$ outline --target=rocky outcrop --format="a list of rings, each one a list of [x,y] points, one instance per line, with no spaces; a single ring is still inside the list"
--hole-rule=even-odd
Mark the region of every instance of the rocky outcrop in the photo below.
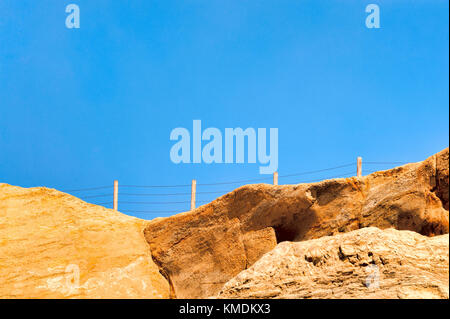
[[[158,267],[153,263],[150,251],[143,235],[143,230],[145,221],[118,213],[112,210],[86,203],[72,196],[48,188],[37,188],[25,189],[0,183],[0,298],[169,298],[169,284],[159,272]]]
[[[449,209],[449,150],[447,149],[438,154],[434,157],[436,161],[436,185],[434,190],[436,194],[441,200],[444,208],[448,211]]]
[[[261,297],[361,298],[366,297],[431,297],[448,298],[448,236],[440,236],[448,233],[449,179],[449,153],[447,149],[422,162],[406,165],[360,178],[343,178],[308,184],[272,186],[264,184],[243,186],[193,211],[151,221],[143,221],[102,207],[89,204],[72,196],[47,188],[23,188],[0,184],[0,298],[200,298],[217,296],[234,298]],[[363,282],[365,277],[373,278],[373,273],[366,275],[368,269],[379,271],[381,291],[368,292]],[[305,281],[296,282],[301,274]]]
[[[383,299],[398,298],[449,298],[449,234],[429,238],[410,231],[400,231],[393,229],[382,230],[370,227],[338,235],[300,242],[283,242],[270,252],[266,254],[250,268],[243,271],[227,283],[219,294],[219,298],[367,298],[379,298]]]
[[[392,228],[414,231],[423,235],[430,236],[448,233],[448,153],[447,149],[422,162],[409,164],[391,170],[379,172],[360,178],[346,178],[330,180],[312,184],[284,185],[277,186],[261,184],[244,186],[218,199],[191,212],[154,220],[144,229],[145,237],[151,248],[153,259],[171,283],[174,294],[180,298],[202,298],[216,295],[225,283],[252,264],[282,241],[302,241],[351,231],[370,226],[375,226],[381,229]]]

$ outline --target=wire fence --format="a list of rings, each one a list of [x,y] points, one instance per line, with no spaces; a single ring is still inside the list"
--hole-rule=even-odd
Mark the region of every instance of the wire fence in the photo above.
[[[118,192],[120,200],[116,199],[121,212],[129,214],[141,214],[148,215],[177,213],[189,210],[189,202],[192,209],[192,195],[194,191],[194,205],[208,203],[219,197],[228,193],[240,186],[252,183],[275,182],[274,176],[260,178],[209,183],[200,183],[196,184],[201,190],[197,192],[193,184],[159,185],[120,185],[120,192]],[[283,175],[279,175],[276,184],[280,178],[283,184],[292,184],[318,182],[323,180],[356,176],[356,170],[349,171],[350,166],[355,168],[355,163],[349,163],[341,165],[322,169],[301,172]],[[114,204],[114,185],[103,186],[63,190],[93,204],[101,205],[111,209]],[[407,164],[404,162],[364,162],[364,165],[369,165],[371,169],[361,169],[361,174],[370,174],[376,171],[392,168],[387,166]],[[167,192],[168,189],[178,189],[192,188],[190,191],[171,191]],[[101,193],[91,194],[96,191],[102,191]],[[215,187],[221,187],[216,190]]]

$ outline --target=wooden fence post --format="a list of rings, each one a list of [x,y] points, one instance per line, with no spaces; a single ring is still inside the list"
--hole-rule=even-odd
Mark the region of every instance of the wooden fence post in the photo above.
[[[273,175],[273,185],[278,185],[278,172],[274,172]]]
[[[117,211],[118,209],[118,181],[116,180],[114,180],[114,184],[113,201],[113,210]]]
[[[362,157],[358,157],[357,160],[357,177],[362,177]]]
[[[196,180],[194,180],[196,179],[192,180],[191,195],[191,210],[193,210],[195,209],[196,193]]]

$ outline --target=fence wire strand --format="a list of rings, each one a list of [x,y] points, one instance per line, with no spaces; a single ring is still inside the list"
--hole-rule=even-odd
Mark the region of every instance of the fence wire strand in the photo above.
[[[182,204],[191,203],[191,201],[182,201],[164,202],[142,202],[124,201],[120,201],[121,204],[153,204],[157,205],[166,204]],[[209,201],[196,201],[196,203],[204,203]]]
[[[119,196],[142,197],[158,197],[181,196],[190,196],[192,192],[185,192],[154,193],[147,193],[119,192]],[[355,166],[354,162],[341,165],[317,170],[306,171],[292,174],[279,175],[278,178],[288,178],[321,173],[340,169],[348,167]],[[252,179],[229,181],[210,183],[198,183],[197,186],[233,185],[238,184],[247,184],[256,182],[260,182],[272,180],[272,176]],[[191,203],[191,200],[181,201],[134,201],[130,200],[122,201],[120,199],[119,204],[142,205],[163,205],[186,204]],[[120,188],[139,189],[156,189],[179,188],[184,188],[191,187],[191,184],[165,185],[132,185],[127,184],[119,186]],[[294,184],[304,183],[308,183],[338,178],[344,178],[352,175],[356,175],[356,171],[353,171],[325,177],[300,181],[296,180]],[[143,213],[147,214],[156,213],[176,213],[180,209],[172,210],[124,210],[123,213]],[[100,186],[96,187],[72,189],[63,191],[68,193],[73,192],[85,192],[108,189],[113,189],[112,185],[107,186]],[[223,190],[221,191],[204,191],[196,192],[196,195],[221,194],[224,195],[234,190]],[[371,165],[403,165],[407,162],[373,162],[364,162],[364,164]],[[94,194],[96,195],[81,196],[83,200],[112,197],[112,194]],[[96,205],[112,205],[113,201],[108,202],[94,203]],[[215,199],[210,200],[197,200],[196,203],[201,204],[210,202]],[[369,174],[376,172],[378,170],[368,170],[364,169],[362,173]]]
[[[323,169],[319,170],[310,171],[299,173],[284,175],[280,175],[279,178],[284,178],[289,177],[306,175],[311,174],[317,173],[334,170],[341,168],[343,168],[352,166],[356,165],[353,163],[349,163],[347,164],[346,164],[330,168]]]
[[[404,165],[409,163],[407,162],[365,162],[362,164],[377,165]]]
[[[108,186],[103,186],[88,188],[77,189],[65,190],[61,190],[64,192],[75,192],[90,191],[95,190],[108,189],[113,187],[110,185]]]

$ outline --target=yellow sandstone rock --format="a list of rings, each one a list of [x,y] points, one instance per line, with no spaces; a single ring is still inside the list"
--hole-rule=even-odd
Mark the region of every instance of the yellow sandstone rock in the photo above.
[[[382,260],[397,260],[399,264],[417,265],[422,268],[386,268],[382,261],[383,271],[401,271],[398,277],[390,278],[403,287],[386,286],[388,294],[375,297],[415,296],[448,298],[448,237],[437,236],[449,232],[448,192],[449,150],[446,149],[422,162],[410,164],[358,178],[354,177],[329,180],[316,183],[278,186],[263,184],[243,186],[193,211],[150,221],[145,221],[84,202],[72,196],[47,188],[23,188],[0,184],[0,298],[203,298],[217,296],[226,283],[251,266],[261,258],[285,241],[311,243],[318,238],[343,238],[342,233],[358,234],[339,245],[342,253],[352,265],[358,262],[362,248],[356,239],[374,235],[389,241],[390,245],[376,246],[374,242],[367,242],[373,247],[364,258],[377,255]],[[362,268],[355,269],[359,279],[340,290],[326,289],[326,285],[334,285],[335,281],[327,282],[328,274],[338,280],[345,280],[347,265],[335,275],[330,267],[314,268],[334,253],[332,241],[325,239],[302,256],[309,264],[301,264],[280,280],[294,286],[289,275],[300,272],[304,275],[310,270],[318,271],[314,278],[324,278],[322,289],[303,294],[290,289],[276,291],[269,287],[272,282],[262,283],[259,277],[254,277],[255,288],[247,295],[238,291],[245,281],[228,284],[221,295],[240,298],[245,296],[284,297],[360,297]],[[438,286],[426,286],[422,281],[416,286],[409,279],[408,271],[415,271],[421,279],[435,278]],[[389,230],[378,232],[372,229],[366,234],[366,227],[414,231],[415,235],[396,235]],[[424,249],[434,249],[441,253],[426,255],[424,251],[414,250],[424,243]],[[398,249],[405,254],[396,258],[390,251],[382,255],[381,250]],[[447,264],[447,284],[442,282],[442,266]],[[278,264],[265,258],[266,269],[276,268]],[[364,269],[370,264],[381,266],[369,258]],[[442,246],[443,238],[447,241],[447,246]],[[429,276],[421,271],[426,268]]]
[[[145,221],[94,205],[89,204],[72,196],[48,188],[33,188],[27,189],[0,183],[0,298],[169,298],[169,284],[159,272],[158,267],[153,263],[149,247],[143,236]]]
[[[220,293],[218,298],[330,298],[334,299],[345,298],[355,298],[359,299],[372,298],[382,299],[411,298],[425,299],[436,298],[449,298],[449,234],[429,238],[415,232],[390,229],[383,230],[373,227],[369,227],[342,234],[299,242],[283,242],[256,262],[252,267],[243,271],[225,285]]]
[[[449,233],[448,180],[449,152],[448,148],[422,162],[410,164],[358,178],[343,178],[324,181],[318,183],[278,186],[263,184],[244,186],[190,212],[151,221],[145,230],[145,236],[150,245],[154,260],[171,282],[173,291],[177,298],[203,298],[216,295],[226,282],[248,267],[282,241],[301,241],[328,236],[372,226],[382,229],[391,228],[414,231],[423,235],[431,236]]]

